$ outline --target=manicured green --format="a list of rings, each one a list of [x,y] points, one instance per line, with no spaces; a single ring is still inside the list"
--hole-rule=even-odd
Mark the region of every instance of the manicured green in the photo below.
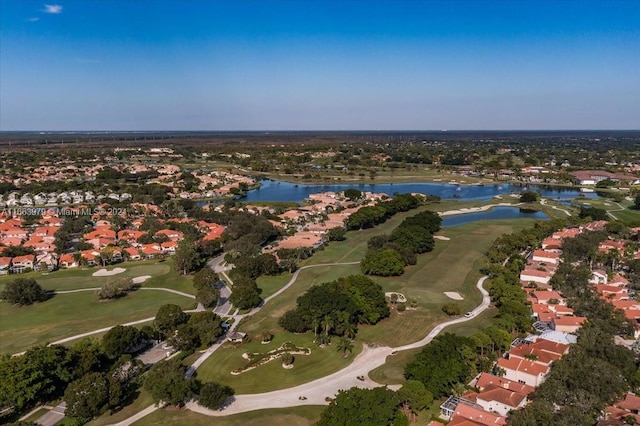
[[[98,301],[93,292],[85,292],[56,295],[45,302],[25,307],[16,307],[0,301],[0,353],[14,353],[22,351],[34,345],[54,341],[77,334],[154,316],[161,305],[168,303],[174,303],[186,308],[194,307],[194,301],[179,295],[158,291],[136,291],[118,300],[103,302]]]

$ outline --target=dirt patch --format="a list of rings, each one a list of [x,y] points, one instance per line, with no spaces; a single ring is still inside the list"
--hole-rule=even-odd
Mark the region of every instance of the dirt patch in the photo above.
[[[436,239],[445,241],[449,241],[450,239],[451,238],[439,235],[434,235],[433,238]]]

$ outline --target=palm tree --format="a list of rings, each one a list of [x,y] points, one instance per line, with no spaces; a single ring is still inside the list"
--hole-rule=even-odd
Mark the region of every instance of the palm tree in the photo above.
[[[314,331],[314,343],[317,339],[318,333],[318,329],[320,326],[320,320],[316,317],[314,317],[312,321],[312,327]]]
[[[349,322],[345,325],[344,333],[343,335],[349,339],[354,339],[356,335],[357,330],[356,326],[353,323]]]
[[[333,318],[329,315],[325,315],[323,320],[323,324],[325,333],[325,335],[329,336],[329,333],[334,324]]]
[[[337,351],[342,352],[344,358],[348,357],[347,356],[347,353],[352,353],[353,351],[354,346],[352,342],[348,339],[344,337],[339,340],[337,347]]]

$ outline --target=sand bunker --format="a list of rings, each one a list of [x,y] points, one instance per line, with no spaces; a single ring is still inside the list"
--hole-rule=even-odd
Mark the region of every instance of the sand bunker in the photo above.
[[[387,292],[386,291],[385,296],[390,298],[392,294],[396,294],[397,296],[397,302],[400,303],[406,303],[407,301],[406,297],[401,293],[395,292]]]
[[[445,295],[450,298],[456,300],[463,300],[463,297],[457,292],[444,292]]]
[[[436,239],[446,241],[450,240],[450,238],[448,237],[438,235],[434,235],[433,238]]]
[[[146,275],[144,276],[139,276],[132,279],[132,281],[134,284],[138,284],[142,283],[147,280],[151,278],[151,276],[150,275]]]
[[[116,275],[122,273],[126,271],[126,269],[122,268],[115,268],[112,270],[101,269],[93,273],[92,276],[96,277],[111,276]]]

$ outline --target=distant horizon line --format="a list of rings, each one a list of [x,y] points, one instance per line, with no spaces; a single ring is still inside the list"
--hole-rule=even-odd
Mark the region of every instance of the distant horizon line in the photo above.
[[[114,133],[260,133],[264,134],[275,133],[292,133],[296,132],[311,133],[422,133],[466,133],[475,132],[479,133],[484,132],[639,132],[640,128],[632,129],[602,129],[594,128],[592,129],[377,129],[373,130],[369,129],[360,129],[340,130],[336,129],[328,130],[307,129],[251,130],[234,129],[226,130],[187,130],[183,129],[165,130],[58,130],[0,130],[0,133],[21,133],[44,134],[86,134],[95,133],[99,134]]]

